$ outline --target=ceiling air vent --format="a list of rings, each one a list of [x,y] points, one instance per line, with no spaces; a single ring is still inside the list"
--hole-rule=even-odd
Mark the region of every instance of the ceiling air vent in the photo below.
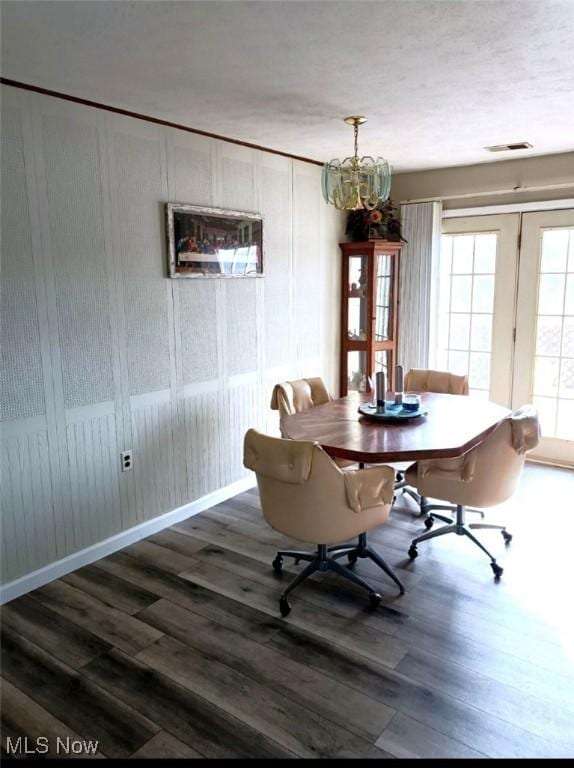
[[[534,146],[528,142],[515,142],[515,143],[496,145],[485,147],[486,150],[490,152],[498,152],[520,150],[530,149]]]

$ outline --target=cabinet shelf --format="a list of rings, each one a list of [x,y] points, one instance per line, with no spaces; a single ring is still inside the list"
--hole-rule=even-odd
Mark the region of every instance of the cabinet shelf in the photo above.
[[[388,377],[388,389],[394,388],[394,369],[396,361],[399,262],[401,243],[381,240],[373,240],[360,243],[341,243],[342,261],[342,280],[340,393],[343,397],[350,391],[369,391],[368,378],[379,370],[384,370]]]

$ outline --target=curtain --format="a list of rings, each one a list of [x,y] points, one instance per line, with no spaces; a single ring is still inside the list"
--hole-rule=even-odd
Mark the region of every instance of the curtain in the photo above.
[[[442,206],[440,202],[401,204],[402,235],[408,242],[403,246],[400,262],[400,271],[398,347],[398,363],[403,365],[406,373],[412,368],[433,368],[436,364],[436,350],[437,338],[439,262]]]

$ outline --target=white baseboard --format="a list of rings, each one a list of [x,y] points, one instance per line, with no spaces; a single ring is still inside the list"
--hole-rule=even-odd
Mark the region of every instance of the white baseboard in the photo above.
[[[255,479],[253,475],[237,481],[187,504],[137,525],[84,549],[63,558],[4,585],[0,590],[0,605],[8,602],[67,574],[117,551],[125,547],[203,511],[255,486]]]

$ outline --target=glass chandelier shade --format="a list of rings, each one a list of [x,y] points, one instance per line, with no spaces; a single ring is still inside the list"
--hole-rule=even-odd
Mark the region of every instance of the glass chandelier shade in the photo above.
[[[331,160],[324,165],[322,175],[322,190],[325,201],[340,210],[373,209],[388,199],[391,185],[391,169],[389,164],[383,157],[358,156],[358,127],[366,121],[366,117],[358,116],[351,116],[344,119],[346,123],[354,126],[354,155],[343,160]]]

